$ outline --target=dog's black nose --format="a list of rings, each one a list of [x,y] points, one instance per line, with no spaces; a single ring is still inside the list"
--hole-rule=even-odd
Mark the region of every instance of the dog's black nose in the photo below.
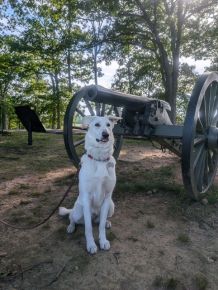
[[[103,131],[102,133],[102,137],[105,139],[106,139],[110,136],[109,135],[107,132]]]

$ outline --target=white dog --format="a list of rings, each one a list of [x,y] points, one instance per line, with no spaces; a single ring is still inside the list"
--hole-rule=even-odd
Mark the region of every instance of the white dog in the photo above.
[[[112,130],[115,123],[121,118],[117,117],[107,117],[87,116],[83,121],[85,126],[88,126],[88,130],[85,139],[85,148],[86,152],[81,159],[81,168],[79,174],[79,195],[72,209],[68,209],[61,207],[59,209],[59,214],[62,216],[69,214],[70,223],[67,229],[67,233],[72,233],[75,228],[75,224],[85,224],[85,234],[87,247],[87,251],[92,254],[97,253],[97,247],[93,236],[92,225],[92,221],[99,222],[99,242],[101,250],[109,250],[110,244],[106,237],[106,232],[105,227],[109,228],[111,225],[107,218],[112,216],[114,212],[114,204],[112,200],[112,193],[116,182],[115,165],[116,163],[114,157],[112,156],[113,152],[114,139]]]

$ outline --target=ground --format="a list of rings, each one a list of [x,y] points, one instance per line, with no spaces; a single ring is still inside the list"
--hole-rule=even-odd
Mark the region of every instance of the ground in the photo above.
[[[94,256],[87,254],[85,247],[84,228],[80,226],[73,235],[66,234],[67,219],[59,217],[57,213],[46,223],[40,227],[29,231],[15,230],[0,224],[0,289],[9,290],[15,289],[32,290],[38,289],[79,290],[115,289],[130,290],[159,290],[166,289],[189,290],[218,290],[218,284],[218,193],[216,185],[206,198],[208,202],[193,202],[187,196],[182,183],[179,158],[168,152],[163,152],[146,143],[129,141],[124,144],[117,166],[118,182],[114,193],[115,213],[111,220],[112,228],[106,232],[112,248],[108,251],[100,251]],[[0,218],[19,226],[31,226],[43,219],[55,206],[70,183],[75,171],[65,152],[62,136],[57,135],[35,134],[33,146],[26,145],[26,134],[13,133],[9,136],[0,137],[0,206]],[[64,206],[71,207],[77,195],[77,188],[75,185],[70,194],[64,202]],[[96,240],[98,230],[96,225],[94,229]]]

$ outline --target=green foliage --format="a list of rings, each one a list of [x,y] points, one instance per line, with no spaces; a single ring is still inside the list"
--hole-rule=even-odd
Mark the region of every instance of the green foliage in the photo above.
[[[15,76],[16,70],[13,70],[12,83],[13,92],[8,92],[8,99],[12,98],[12,105],[21,104],[29,104],[35,108],[47,126],[60,128],[66,106],[71,96],[72,91],[79,87],[72,80],[76,77],[83,75],[80,80],[88,81],[90,72],[81,71],[80,67],[83,60],[83,53],[77,49],[84,37],[78,24],[75,23],[75,18],[77,14],[77,1],[66,1],[47,1],[42,5],[36,1],[26,1],[12,2],[8,9],[13,10],[9,16],[6,8],[3,17],[12,23],[22,27],[22,33],[17,32],[14,24],[8,27],[9,33],[16,35],[13,40],[7,43],[7,51],[13,51],[16,55],[24,57],[17,67],[22,70]],[[72,66],[75,69],[76,73],[72,73]],[[7,37],[1,35],[4,39]],[[12,56],[13,61],[15,56]]]
[[[174,290],[178,288],[176,287],[180,284],[179,280],[173,277],[168,278],[160,276],[156,276],[153,282],[153,286],[156,287],[163,289],[170,290]]]
[[[182,233],[178,235],[177,240],[182,243],[185,244],[190,243],[190,239],[188,235],[184,233]]]
[[[197,275],[196,273],[195,280],[196,286],[198,290],[206,290],[208,286],[208,282],[207,278],[204,274],[200,273],[198,273]]]
[[[103,61],[108,64],[115,60],[120,64],[113,83],[114,88],[131,93],[149,96],[160,96],[171,103],[173,115],[177,104],[177,122],[183,122],[188,101],[196,76],[193,72],[193,68],[185,64],[179,65],[180,56],[191,56],[197,58],[211,57],[213,61],[212,69],[217,70],[217,4],[215,0],[209,0],[206,6],[204,1],[168,1],[108,1],[92,0],[88,1],[78,0],[49,0],[41,2],[34,0],[23,0],[19,1],[4,1],[0,6],[0,117],[1,128],[14,128],[20,126],[14,114],[14,105],[28,104],[35,108],[46,127],[61,127],[65,110],[73,92],[77,90],[79,86],[88,83],[92,78],[97,85],[102,73],[100,65]]]

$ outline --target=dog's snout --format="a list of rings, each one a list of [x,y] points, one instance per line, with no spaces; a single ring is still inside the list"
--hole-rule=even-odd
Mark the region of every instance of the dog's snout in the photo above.
[[[108,132],[104,131],[102,133],[102,137],[104,138],[108,138],[109,136]]]

